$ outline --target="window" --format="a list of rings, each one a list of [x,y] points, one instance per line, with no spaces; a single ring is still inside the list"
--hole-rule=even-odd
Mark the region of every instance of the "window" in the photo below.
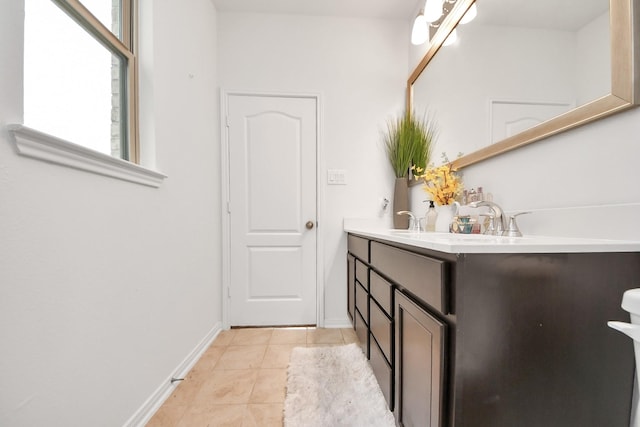
[[[24,109],[24,125],[78,145],[118,158],[138,163],[139,159],[137,130],[136,85],[136,58],[134,54],[134,34],[135,0],[26,0],[25,6]]]

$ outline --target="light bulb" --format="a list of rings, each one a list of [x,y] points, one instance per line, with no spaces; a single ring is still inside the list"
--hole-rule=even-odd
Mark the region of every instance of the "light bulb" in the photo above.
[[[444,0],[426,0],[424,11],[424,16],[427,22],[431,23],[436,21],[442,16],[443,12],[443,6]]]
[[[477,15],[477,7],[475,3],[467,10],[467,11],[459,22],[461,24],[465,24],[473,20]]]
[[[457,39],[457,32],[455,28],[454,28],[445,40],[442,45],[444,46],[448,46],[454,43]]]
[[[415,19],[412,30],[411,41],[412,45],[419,45],[425,43],[428,38],[428,26],[424,16],[421,12]]]

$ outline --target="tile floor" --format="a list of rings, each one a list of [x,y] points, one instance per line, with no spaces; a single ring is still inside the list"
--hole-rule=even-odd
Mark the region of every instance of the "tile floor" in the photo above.
[[[236,426],[240,427],[257,426],[263,427],[282,426],[282,418],[286,384],[286,373],[291,351],[294,347],[347,344],[357,340],[353,329],[289,328],[249,328],[222,331],[187,376],[148,423],[147,427],[207,427]]]

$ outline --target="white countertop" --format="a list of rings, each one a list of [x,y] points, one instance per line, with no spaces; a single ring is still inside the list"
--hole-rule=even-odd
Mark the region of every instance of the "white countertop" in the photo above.
[[[555,253],[640,252],[640,241],[613,240],[539,236],[507,237],[470,234],[437,233],[429,232],[412,233],[407,230],[396,230],[385,228],[376,222],[348,219],[344,219],[344,231],[371,238],[449,253]]]

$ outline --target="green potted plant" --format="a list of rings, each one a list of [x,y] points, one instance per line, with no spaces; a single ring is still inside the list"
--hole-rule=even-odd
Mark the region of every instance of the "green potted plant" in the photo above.
[[[395,215],[397,211],[408,210],[409,206],[409,181],[410,171],[413,166],[418,170],[425,170],[429,163],[433,146],[437,133],[436,127],[432,119],[425,117],[421,119],[416,117],[414,113],[407,113],[387,121],[387,127],[383,137],[384,147],[396,178],[394,190],[393,205],[393,218],[394,228],[408,229],[408,216]]]

